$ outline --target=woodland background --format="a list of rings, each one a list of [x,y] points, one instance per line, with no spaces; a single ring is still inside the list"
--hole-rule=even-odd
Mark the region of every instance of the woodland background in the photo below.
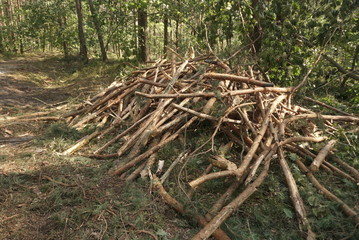
[[[144,62],[157,59],[164,55],[169,47],[184,55],[192,46],[195,51],[202,53],[210,50],[220,56],[230,58],[232,64],[247,65],[256,64],[261,67],[271,81],[283,85],[296,85],[307,72],[320,53],[324,55],[313,73],[311,87],[317,89],[326,84],[337,83],[342,87],[350,86],[342,97],[350,99],[356,103],[359,101],[353,93],[358,91],[357,87],[352,88],[354,79],[358,82],[357,63],[359,50],[358,43],[358,2],[354,0],[322,1],[290,1],[286,0],[270,1],[253,0],[249,1],[213,0],[190,1],[168,0],[139,0],[133,1],[89,0],[85,1],[53,0],[48,1],[36,0],[2,0],[0,15],[0,53],[23,53],[37,50],[48,51],[58,50],[63,52],[65,58],[79,53],[84,62],[89,58],[114,58]]]

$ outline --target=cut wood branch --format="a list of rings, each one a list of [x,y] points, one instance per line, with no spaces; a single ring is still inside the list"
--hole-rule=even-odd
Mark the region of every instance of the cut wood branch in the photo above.
[[[359,171],[355,169],[355,168],[351,166],[347,163],[342,160],[333,154],[329,153],[328,156],[329,159],[334,161],[351,173],[358,182],[359,180]]]
[[[182,111],[184,111],[196,116],[210,120],[214,121],[218,121],[221,119],[216,118],[207,114],[201,113],[188,108],[183,107],[174,103],[171,104],[171,105],[176,108]],[[224,121],[222,122],[228,122],[240,124],[241,122],[242,121],[226,118],[224,118],[220,120]]]
[[[201,240],[208,239],[217,228],[219,228],[222,223],[235,211],[254,193],[264,180],[268,173],[270,161],[265,162],[265,167],[261,173],[258,177],[254,182],[247,186],[247,188],[219,212],[205,227],[192,238],[192,240]]]
[[[75,151],[79,151],[78,150],[89,142],[90,142],[90,140],[98,136],[101,132],[100,130],[96,130],[91,134],[86,136],[81,139],[74,145],[65,151],[60,154],[63,155],[70,155],[74,153]]]
[[[325,59],[334,66],[342,73],[351,78],[357,80],[359,80],[359,75],[354,73],[347,70],[332,58],[325,54],[323,54],[324,59]]]
[[[352,114],[350,114],[341,110],[336,108],[324,103],[317,100],[313,99],[309,97],[304,97],[305,100],[308,100],[319,105],[329,109],[337,112],[347,116],[352,116]]]
[[[309,168],[310,170],[314,172],[314,171],[318,171],[321,165],[325,159],[326,157],[334,146],[336,142],[336,140],[331,140],[323,147],[313,161]]]
[[[346,204],[327,189],[317,180],[309,169],[298,159],[296,159],[296,163],[300,169],[309,179],[318,190],[321,193],[326,197],[331,200],[338,202],[340,204],[343,211],[346,215],[350,217],[354,217],[356,224],[359,224],[359,217],[356,211],[355,211]]]
[[[194,215],[194,212],[190,212],[189,210],[186,210],[184,206],[171,196],[168,193],[164,188],[159,178],[154,175],[153,176],[153,189],[157,191],[162,197],[164,201],[182,215],[185,216],[190,216],[191,220],[195,219],[199,225],[205,227],[203,226],[209,225],[208,224],[204,217],[199,215]],[[224,231],[217,227],[209,236],[212,235],[217,239],[220,240],[230,240],[230,239]]]
[[[212,73],[207,73],[202,76],[205,78],[209,78],[219,80],[229,80],[244,83],[250,84],[263,87],[272,87],[275,85],[272,83],[270,83],[257,80],[251,78],[228,74]]]
[[[324,141],[327,138],[321,137],[309,137],[297,136],[299,137],[294,137],[288,138],[278,144],[281,146],[294,142],[316,142],[316,143]]]
[[[253,142],[253,143],[248,152],[244,158],[241,164],[236,171],[237,178],[239,179],[243,174],[249,165],[254,155],[257,150],[260,143],[268,127],[271,120],[271,116],[277,107],[279,103],[283,101],[287,96],[285,95],[281,95],[276,98],[276,99],[272,104],[270,108],[267,112],[264,120],[263,120],[261,128]]]

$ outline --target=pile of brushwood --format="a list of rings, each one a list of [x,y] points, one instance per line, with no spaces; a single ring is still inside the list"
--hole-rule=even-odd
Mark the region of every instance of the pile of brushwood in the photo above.
[[[359,217],[353,209],[322,185],[313,174],[318,171],[327,171],[357,183],[359,179],[359,172],[354,168],[337,157],[333,151],[337,140],[326,138],[327,132],[335,136],[338,124],[344,127],[358,127],[358,117],[309,98],[306,99],[338,113],[334,115],[323,115],[294,104],[293,97],[299,89],[291,87],[277,87],[272,83],[264,80],[264,75],[250,68],[245,71],[232,68],[217,58],[205,56],[185,60],[175,61],[160,60],[150,67],[138,69],[120,82],[115,82],[106,89],[90,99],[73,111],[63,115],[70,127],[81,129],[89,125],[98,126],[94,132],[83,138],[62,154],[69,155],[78,152],[91,157],[115,159],[113,168],[110,173],[128,181],[141,177],[151,181],[152,190],[162,196],[163,200],[181,214],[195,219],[202,228],[192,239],[206,239],[212,236],[217,239],[230,239],[220,227],[222,223],[248,199],[265,180],[271,165],[279,164],[285,179],[301,230],[308,239],[315,239],[315,234],[311,229],[304,204],[286,157],[286,153],[293,153],[299,156],[293,163],[304,173],[322,195],[338,203],[344,213],[359,224]],[[232,182],[227,190],[219,189],[222,195],[204,217],[188,211],[185,206],[168,193],[163,184],[175,167],[182,166],[189,163],[192,157],[204,152],[211,152],[206,170],[202,173],[188,173],[186,196],[191,197],[202,184],[208,181],[217,181],[224,178]],[[185,132],[203,121],[209,122],[211,127],[206,128],[208,141],[195,149],[187,149],[173,159],[159,160],[155,155],[164,147],[175,140],[186,138]],[[101,146],[89,153],[89,148],[84,148],[92,139],[106,139]],[[311,143],[322,142],[321,149],[313,149]],[[218,134],[227,137],[221,139],[222,143],[218,144]],[[232,195],[242,189],[237,196]],[[113,146],[119,146],[115,151]]]

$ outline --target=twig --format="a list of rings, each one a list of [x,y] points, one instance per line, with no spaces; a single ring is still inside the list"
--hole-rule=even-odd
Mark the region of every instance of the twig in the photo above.
[[[313,99],[309,97],[304,97],[305,100],[308,100],[315,103],[320,105],[329,109],[337,112],[347,116],[353,116],[353,114],[350,114],[341,110],[336,108],[324,103],[317,100]]]
[[[343,211],[346,215],[350,217],[354,217],[356,224],[359,224],[359,218],[358,214],[340,199],[333,194],[327,189],[322,185],[320,183],[314,176],[310,170],[306,168],[306,166],[298,159],[294,160],[300,169],[309,179],[318,190],[321,193],[326,197],[331,200],[338,202],[340,204]]]
[[[206,73],[202,76],[205,78],[208,78],[220,80],[229,80],[244,83],[250,84],[263,87],[272,87],[275,85],[272,83],[270,83],[257,80],[246,77],[239,76],[235,75],[226,74],[214,73]]]
[[[263,170],[256,180],[252,183],[241,193],[233,200],[218,213],[205,227],[192,238],[192,240],[200,240],[207,239],[225,220],[240,206],[254,193],[264,180],[266,177],[268,173],[270,162],[271,161],[267,161]]]
[[[336,140],[331,140],[323,147],[313,161],[309,168],[310,170],[314,172],[314,171],[318,171],[320,166],[323,162],[325,158],[329,153],[329,152],[334,146],[336,142]]]

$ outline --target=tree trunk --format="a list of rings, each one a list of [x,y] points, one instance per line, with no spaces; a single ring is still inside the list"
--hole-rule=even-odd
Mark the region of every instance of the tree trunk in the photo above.
[[[19,34],[19,42],[20,54],[23,54],[24,53],[23,38],[22,31],[20,31]],[[17,25],[19,25],[23,19],[22,20],[22,15],[18,14],[17,15]],[[21,5],[19,0],[17,0],[16,3],[18,9],[21,9]],[[18,26],[17,27],[18,29]]]
[[[147,11],[146,6],[141,6],[138,10],[138,37],[139,53],[138,57],[141,62],[146,62],[148,57],[147,48]]]
[[[165,14],[164,17],[163,21],[164,27],[164,31],[163,42],[164,48],[163,52],[165,55],[167,51],[166,47],[167,47],[169,43],[168,26],[168,14]]]
[[[97,11],[94,6],[92,0],[88,0],[89,5],[92,17],[93,17],[93,22],[96,30],[99,43],[101,51],[102,60],[105,61],[107,60],[107,55],[106,50],[104,44],[101,28],[98,20],[98,16]]]
[[[256,13],[256,8],[258,4],[259,1],[257,0],[252,0],[252,9],[254,10],[253,15],[254,18],[257,22],[254,27],[253,31],[250,36],[252,43],[252,49],[254,53],[255,54],[259,52],[261,48],[262,40],[262,30],[259,21],[258,13]]]
[[[8,30],[7,35],[8,33],[10,37],[7,42],[8,44],[8,49],[12,49],[12,51],[16,53],[17,51],[16,44],[16,40],[14,30],[13,14],[12,7],[12,2],[9,0],[4,0],[2,1],[3,7],[4,18],[5,26],[6,26]],[[6,37],[6,33],[4,36]]]
[[[179,17],[177,17],[176,20],[175,34],[176,38],[175,45],[178,52],[179,46]]]
[[[355,70],[356,64],[359,54],[359,45],[357,45],[355,51],[354,56],[353,54],[352,66],[349,72],[353,72]],[[345,75],[342,81],[340,86],[342,87],[340,88],[345,88],[345,85],[346,83],[349,78],[348,74],[346,75]]]
[[[78,31],[80,47],[80,54],[81,60],[85,63],[89,62],[88,61],[87,49],[85,36],[83,26],[83,20],[82,9],[81,0],[75,0],[76,5],[76,9],[78,20]]]
[[[67,42],[65,38],[64,29],[65,31],[66,22],[66,18],[61,16],[60,16],[58,20],[58,21],[60,28],[60,36],[62,44],[64,56],[65,59],[68,58],[69,54]]]

